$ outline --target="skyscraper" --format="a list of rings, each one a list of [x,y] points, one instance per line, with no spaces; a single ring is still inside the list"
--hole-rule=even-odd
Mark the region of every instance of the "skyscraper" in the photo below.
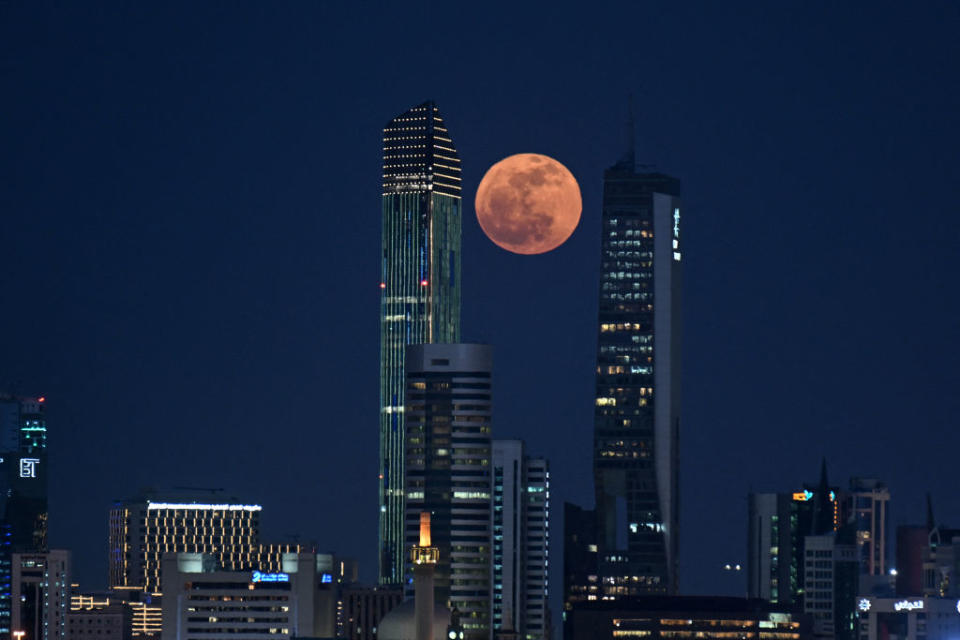
[[[456,343],[460,336],[461,163],[437,106],[429,100],[392,119],[383,130],[381,301],[380,334],[379,501],[379,575],[381,584],[401,584],[404,570],[404,444],[405,440],[404,401],[404,363],[406,345],[426,343]]]
[[[487,640],[490,636],[491,584],[490,544],[491,538],[491,379],[492,357],[490,346],[473,344],[426,344],[409,346],[407,354],[407,459],[406,548],[418,545],[421,512],[430,512],[432,545],[439,550],[439,561],[436,566],[435,581],[437,602],[459,611],[464,633],[469,640]],[[412,576],[412,565],[407,573]]]
[[[680,416],[680,343],[681,213],[679,180],[659,172],[637,172],[632,150],[619,162],[604,173],[602,212],[601,269],[594,433],[594,470],[598,574],[603,598],[615,598],[624,595],[677,592],[678,454],[677,445]]]
[[[550,493],[549,465],[546,459],[526,455],[521,440],[493,440],[493,628],[495,637],[540,640],[549,637],[548,574],[550,539],[549,523]]]
[[[41,553],[47,551],[47,453],[46,424],[44,415],[45,397],[19,397],[8,394],[0,394],[0,639],[10,638],[13,611],[11,597],[14,553]]]

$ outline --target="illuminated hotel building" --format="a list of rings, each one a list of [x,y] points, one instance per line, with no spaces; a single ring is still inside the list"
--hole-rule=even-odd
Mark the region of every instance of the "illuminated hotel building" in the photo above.
[[[206,553],[214,555],[224,570],[243,570],[257,565],[259,545],[259,518],[262,506],[256,505],[186,501],[166,501],[141,498],[115,504],[109,515],[109,575],[111,588],[134,588],[153,593],[159,592],[162,578],[162,558],[165,553],[176,552]]]
[[[404,367],[405,349],[408,344],[458,342],[460,328],[461,163],[443,118],[434,102],[425,102],[392,119],[383,130],[381,293],[380,330],[379,497],[379,577],[381,584],[401,584],[406,553],[404,546],[404,466],[405,460]]]
[[[547,459],[527,456],[521,440],[493,440],[493,607],[492,616],[494,636],[516,637],[528,640],[541,640],[547,636],[550,623],[548,601],[550,479]]]
[[[407,352],[407,466],[406,545],[409,550],[418,543],[421,511],[431,514],[432,545],[440,550],[434,583],[437,603],[459,611],[464,633],[469,640],[487,640],[491,633],[491,436],[491,391],[492,351],[489,346],[476,344],[425,344],[409,346]],[[412,575],[412,567],[407,564],[407,575]]]
[[[579,598],[614,599],[633,594],[677,593],[678,515],[678,437],[680,418],[680,303],[682,250],[680,184],[677,179],[661,173],[636,171],[633,151],[604,173],[598,331],[593,447],[596,526],[591,533],[597,552],[578,554],[595,562],[594,566],[565,572],[567,604]],[[570,577],[575,574],[588,576],[590,584],[572,584]]]
[[[12,618],[18,613],[13,610],[14,602],[11,597],[14,568],[13,553],[44,553],[47,549],[48,487],[47,450],[47,429],[44,415],[45,397],[21,397],[0,393],[0,541],[0,640],[10,638]]]

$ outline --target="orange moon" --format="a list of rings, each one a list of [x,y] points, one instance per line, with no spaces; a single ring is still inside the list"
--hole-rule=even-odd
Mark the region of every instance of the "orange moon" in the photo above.
[[[541,254],[557,248],[569,238],[578,225],[583,207],[578,182],[565,166],[552,158],[540,154],[524,153],[510,156],[494,164],[485,174],[478,188],[475,199],[475,208],[480,226],[491,241],[502,248],[515,253],[527,255]]]

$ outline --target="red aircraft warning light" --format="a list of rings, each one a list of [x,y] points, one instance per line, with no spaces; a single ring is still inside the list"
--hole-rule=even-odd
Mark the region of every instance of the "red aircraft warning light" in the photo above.
[[[420,281],[421,286],[427,286],[428,284],[428,280],[424,279]]]

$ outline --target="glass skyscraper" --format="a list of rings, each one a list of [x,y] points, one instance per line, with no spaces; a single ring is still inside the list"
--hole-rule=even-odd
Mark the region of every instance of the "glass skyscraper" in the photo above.
[[[405,433],[404,410],[404,351],[408,344],[459,342],[460,326],[461,162],[437,106],[430,100],[394,117],[383,130],[382,225],[380,341],[379,491],[379,579],[382,584],[402,584],[404,571],[404,449]]]
[[[597,575],[600,580],[600,596],[607,599],[643,593],[677,593],[678,456],[677,445],[680,415],[680,283],[682,259],[680,181],[662,173],[637,171],[632,152],[604,173],[599,321],[594,432],[594,459]]]

